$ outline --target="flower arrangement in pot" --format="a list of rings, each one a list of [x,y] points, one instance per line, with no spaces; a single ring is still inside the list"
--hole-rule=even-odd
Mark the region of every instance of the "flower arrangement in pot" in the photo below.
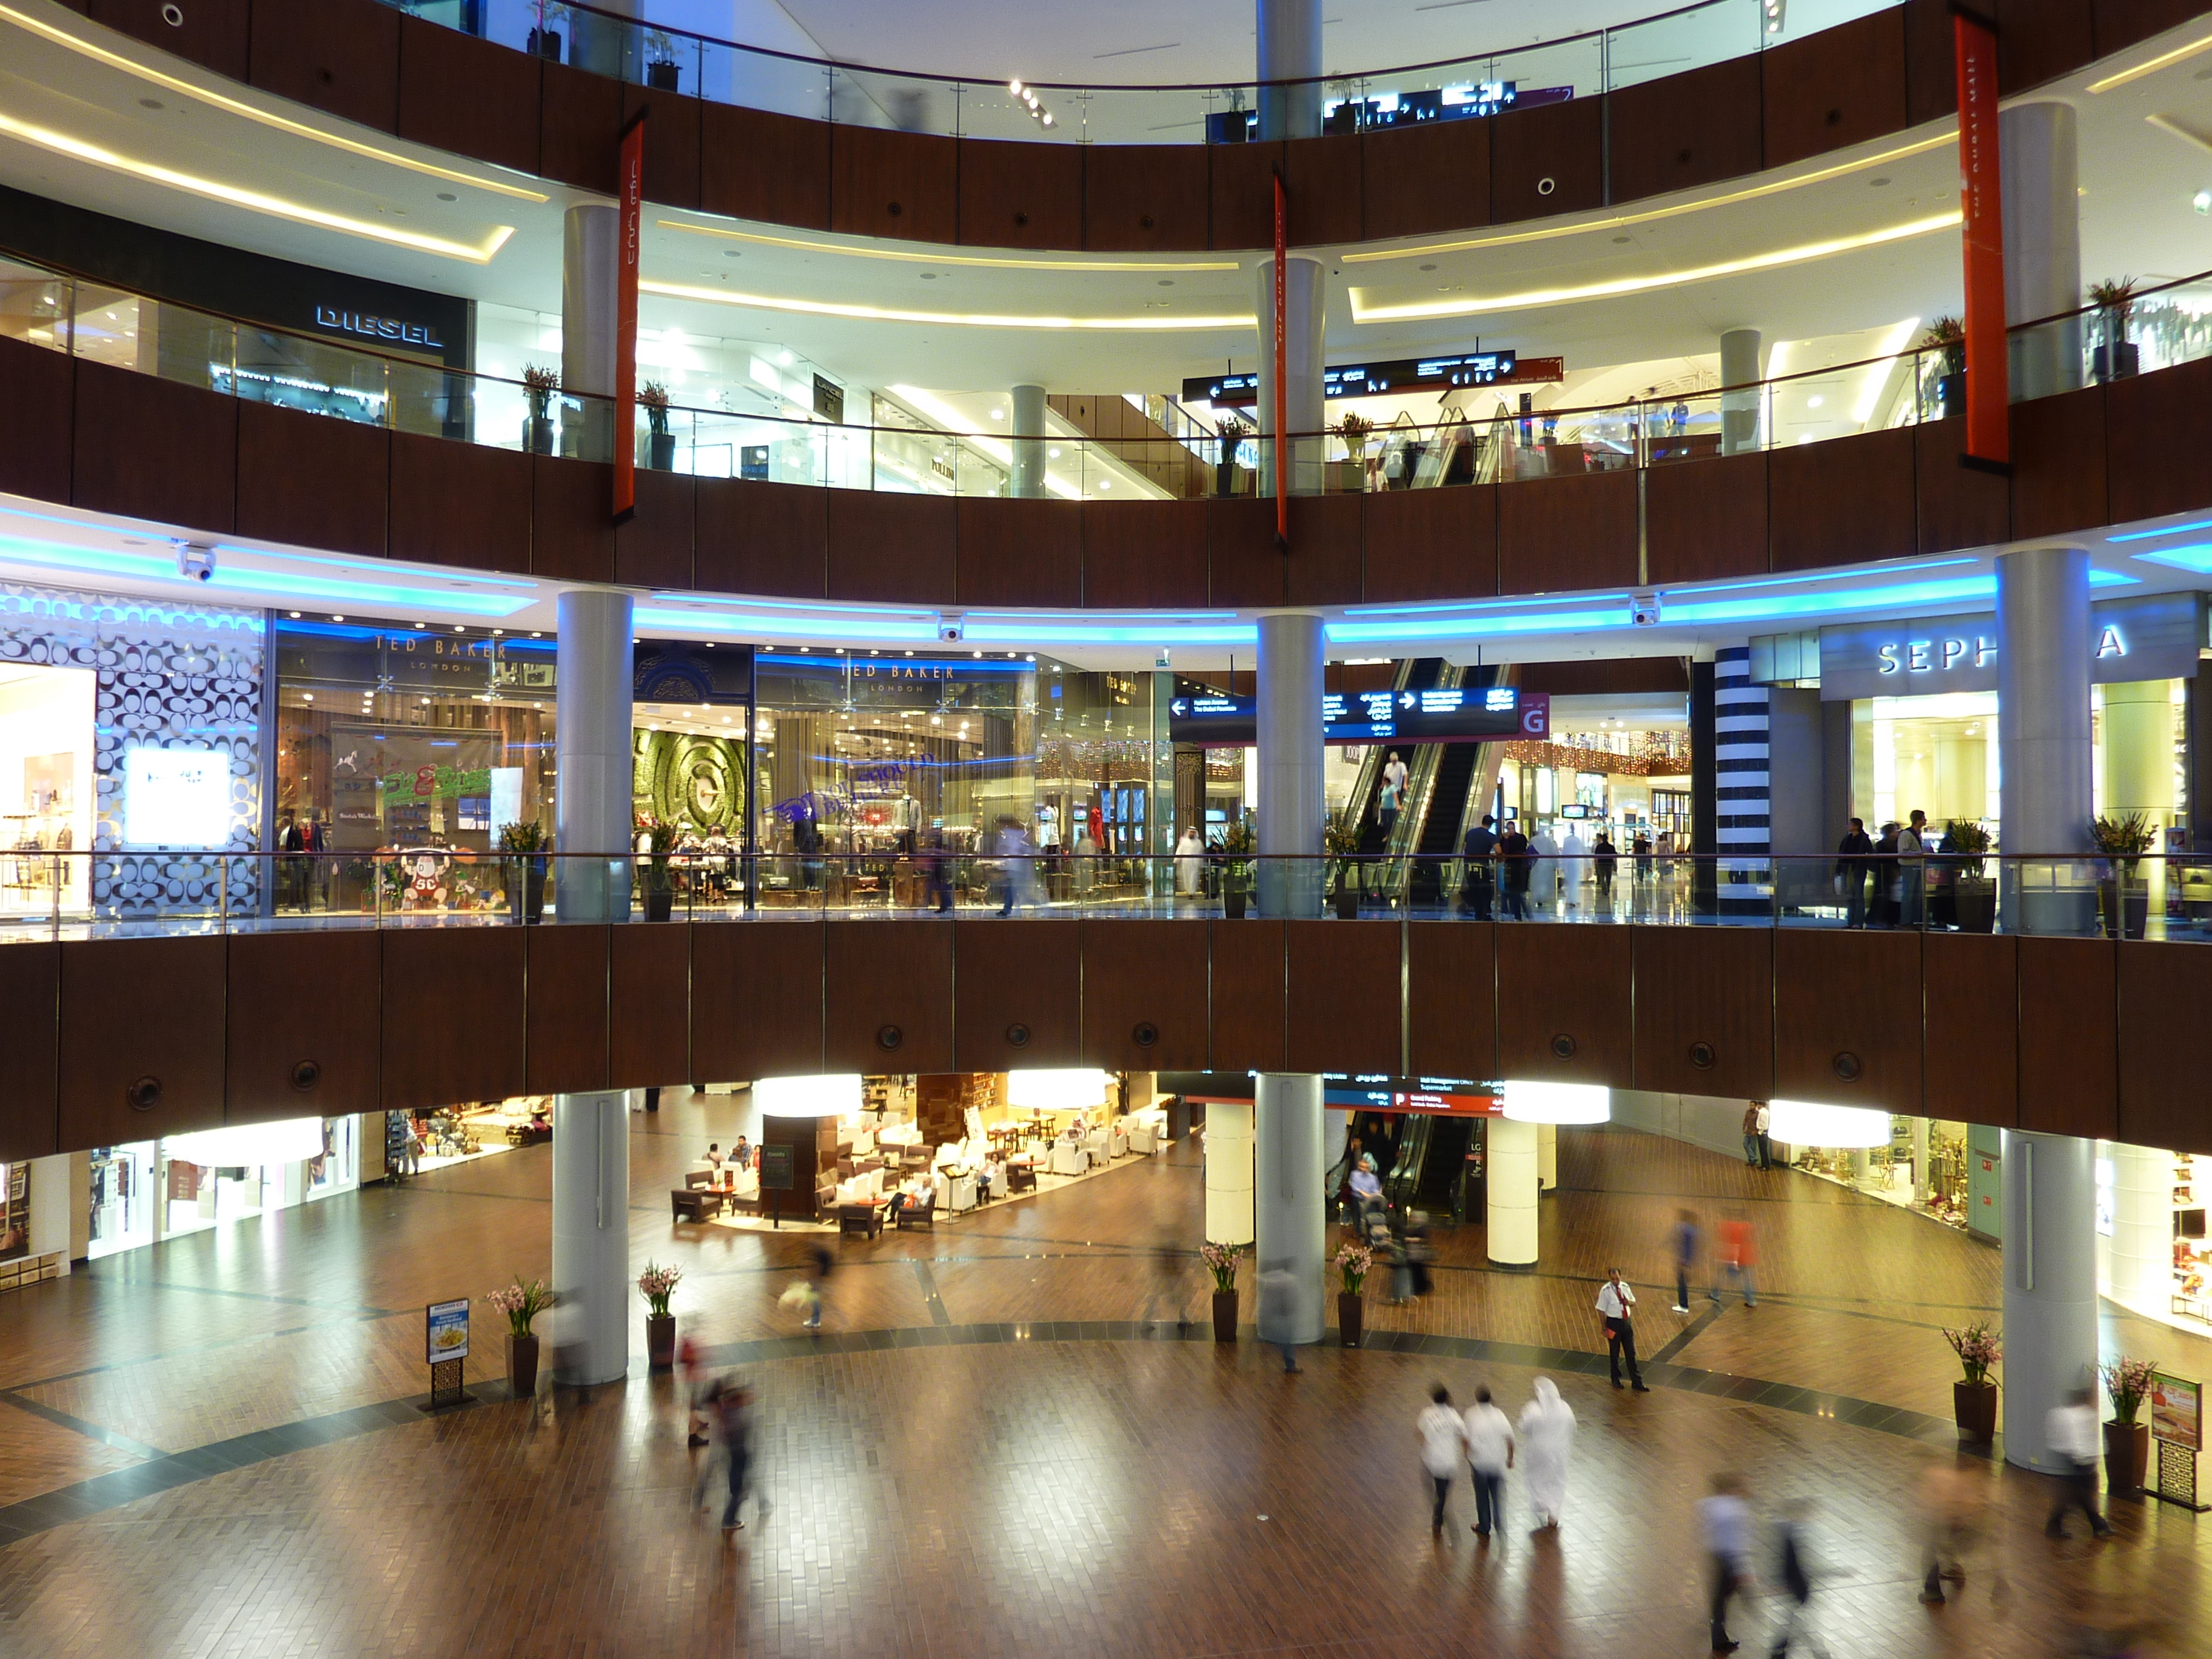
[[[680,1269],[649,1262],[637,1279],[638,1288],[649,1304],[647,1328],[649,1368],[665,1370],[672,1365],[675,1344],[675,1321],[669,1309],[670,1297],[683,1276]]]
[[[532,821],[506,823],[499,831],[499,849],[508,861],[507,891],[512,920],[518,923],[534,924],[542,921],[546,873],[545,838],[542,823]]]
[[[507,1316],[510,1327],[507,1345],[510,1391],[515,1398],[526,1398],[534,1394],[539,1355],[538,1340],[531,1328],[535,1318],[555,1304],[557,1297],[542,1279],[522,1280],[518,1274],[509,1286],[492,1290],[484,1298],[492,1308]]]
[[[2154,1367],[2153,1361],[2123,1355],[2110,1364],[2100,1364],[2099,1370],[2113,1410],[2112,1419],[2104,1425],[2107,1486],[2112,1492],[2135,1494],[2142,1492],[2148,1471],[2151,1431],[2136,1419],[2152,1389]]]
[[[1364,1279],[1373,1265],[1373,1251],[1367,1246],[1348,1237],[1341,1242],[1331,1262],[1340,1273],[1340,1286],[1338,1299],[1339,1322],[1342,1346],[1353,1348],[1361,1346],[1364,1332],[1364,1307],[1363,1296]]]
[[[1998,1386],[1990,1379],[1990,1370],[2002,1360],[2002,1335],[1990,1330],[1986,1322],[1977,1321],[1958,1330],[1944,1328],[1942,1333],[1958,1357],[1964,1370],[1963,1379],[1954,1382],[1954,1415],[1962,1438],[1984,1443],[1994,1440]]]
[[[637,389],[637,402],[645,412],[648,427],[646,465],[650,471],[673,471],[675,439],[670,426],[672,399],[668,388],[657,381],[647,381]]]
[[[677,58],[677,50],[673,38],[664,30],[654,29],[647,36],[647,84],[653,88],[676,91],[680,87],[680,66]]]
[[[535,9],[537,23],[528,33],[526,50],[530,54],[558,63],[562,58],[562,34],[556,26],[568,16],[568,7],[556,0],[536,0]]]
[[[550,455],[554,448],[554,423],[550,410],[551,398],[562,385],[560,369],[550,365],[527,364],[522,371],[522,382],[528,410],[525,428],[525,448],[530,453]]]
[[[1375,427],[1372,420],[1354,411],[1346,411],[1331,429],[1344,444],[1347,456],[1348,476],[1343,493],[1359,493],[1365,489],[1364,452]]]
[[[2092,378],[2095,383],[2133,376],[2139,372],[2139,349],[2126,337],[2137,283],[2133,277],[2126,276],[2092,283],[2087,293],[2098,311],[2102,337],[2093,349]]]
[[[673,894],[669,857],[678,836],[676,824],[654,817],[646,820],[641,827],[646,854],[644,902],[647,921],[665,921],[671,918]]]
[[[1235,1341],[1237,1310],[1237,1276],[1241,1261],[1252,1248],[1249,1243],[1225,1244],[1209,1241],[1201,1245],[1200,1257],[1213,1278],[1212,1311],[1216,1342],[1227,1343]]]
[[[1984,861],[1991,850],[1991,839],[1987,827],[1978,819],[1952,818],[1946,823],[1943,842],[1955,860],[1956,876],[1953,891],[1957,924],[1962,932],[1987,933],[1993,931],[1996,900],[1994,883],[1986,876]]]
[[[1219,840],[1219,849],[1225,860],[1221,885],[1226,918],[1234,920],[1244,917],[1252,875],[1249,861],[1255,852],[1255,840],[1249,819],[1240,817],[1224,826]]]
[[[1217,465],[1216,493],[1223,497],[1236,494],[1237,455],[1243,442],[1255,428],[1235,415],[1225,415],[1219,421],[1217,427],[1220,445],[1220,456]]]
[[[2157,832],[2146,815],[2136,813],[2100,815],[2091,821],[2090,836],[2097,852],[2109,860],[2109,872],[2099,884],[2107,935],[2112,937],[2141,939],[2144,937],[2148,903],[2148,890],[2136,881],[2139,860],[2152,847]]]
[[[1340,919],[1352,919],[1357,917],[1360,889],[1356,856],[1359,851],[1359,813],[1349,805],[1329,817],[1323,829],[1323,846],[1332,860],[1326,884],[1334,887],[1336,913]]]
[[[1958,317],[1945,315],[1935,319],[1920,340],[1920,349],[1939,353],[1941,367],[1935,386],[1942,418],[1961,417],[1965,411],[1966,352],[1963,324]]]

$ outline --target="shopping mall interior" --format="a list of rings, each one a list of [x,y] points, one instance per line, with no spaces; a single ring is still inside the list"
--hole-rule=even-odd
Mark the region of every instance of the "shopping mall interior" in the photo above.
[[[2212,1654],[2198,1473],[2212,1341],[2212,1101],[2196,1039],[2212,996],[2212,15],[2185,0],[1698,0],[1683,7],[1414,4],[836,6],[807,0],[5,0],[0,69],[0,1654],[1529,1655],[1751,1651],[1856,1658]]]

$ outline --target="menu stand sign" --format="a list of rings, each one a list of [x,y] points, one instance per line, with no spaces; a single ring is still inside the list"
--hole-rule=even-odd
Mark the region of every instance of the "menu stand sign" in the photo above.
[[[2197,1502],[2196,1463],[2203,1442],[2203,1383],[2154,1371],[2149,1397],[2152,1433],[2158,1444],[2158,1480],[2151,1495],[2164,1502],[2202,1514],[2212,1506]]]
[[[787,1144],[764,1144],[760,1148],[759,1182],[762,1190],[771,1194],[772,1227],[780,1231],[781,1195],[792,1188],[794,1174],[791,1146]]]
[[[426,1354],[431,1373],[431,1389],[428,1409],[433,1411],[475,1401],[464,1385],[464,1364],[469,1348],[469,1299],[462,1298],[428,1305],[426,1309]]]

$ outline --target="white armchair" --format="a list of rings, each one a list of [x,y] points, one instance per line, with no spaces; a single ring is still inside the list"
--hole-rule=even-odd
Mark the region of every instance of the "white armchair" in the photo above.
[[[1149,1155],[1154,1152],[1157,1145],[1157,1138],[1151,1124],[1139,1121],[1131,1124],[1128,1134],[1128,1150],[1139,1154]]]
[[[1075,1176],[1085,1173],[1090,1166],[1087,1149],[1079,1145],[1059,1139],[1052,1146],[1050,1158],[1050,1170],[1056,1175]]]
[[[1110,1156],[1116,1158],[1127,1156],[1131,1150],[1129,1136],[1126,1126],[1117,1123],[1109,1133],[1109,1149]]]

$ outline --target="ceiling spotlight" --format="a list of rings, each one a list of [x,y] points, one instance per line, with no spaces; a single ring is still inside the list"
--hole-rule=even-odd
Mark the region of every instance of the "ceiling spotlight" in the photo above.
[[[1018,97],[1024,94],[1024,84],[1017,78],[1009,82],[1009,89],[1011,94]]]
[[[289,617],[293,619],[300,619],[303,614],[298,611],[292,611],[289,612]]]
[[[2212,190],[2199,189],[2191,199],[2194,210],[2200,216],[2212,216]]]

